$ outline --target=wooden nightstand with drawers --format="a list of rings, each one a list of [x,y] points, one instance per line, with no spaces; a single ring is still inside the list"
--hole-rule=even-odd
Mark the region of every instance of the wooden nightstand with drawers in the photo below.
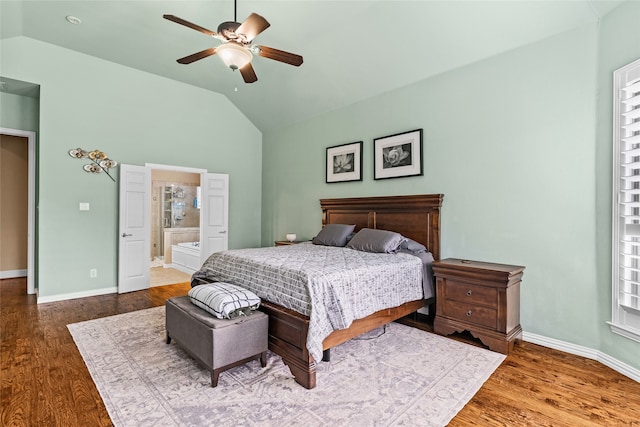
[[[434,321],[434,333],[445,335],[466,330],[494,351],[507,354],[512,350],[515,340],[522,338],[522,329],[520,325],[520,285],[525,267],[457,259],[446,259],[432,263],[436,282],[436,315]]]

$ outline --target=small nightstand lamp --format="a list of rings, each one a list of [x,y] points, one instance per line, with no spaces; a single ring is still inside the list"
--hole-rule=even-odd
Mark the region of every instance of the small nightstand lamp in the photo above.
[[[286,235],[285,234],[286,240],[275,241],[275,246],[284,246],[297,244],[296,239],[297,238],[296,234],[292,233],[288,233]]]

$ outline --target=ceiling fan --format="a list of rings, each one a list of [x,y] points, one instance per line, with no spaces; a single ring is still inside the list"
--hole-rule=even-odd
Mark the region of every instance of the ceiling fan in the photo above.
[[[217,33],[173,15],[165,14],[163,18],[185,26],[222,41],[221,45],[200,51],[177,60],[179,64],[189,64],[212,55],[217,54],[227,66],[234,70],[239,70],[245,83],[253,83],[258,79],[251,63],[252,57],[256,55],[295,66],[300,66],[303,62],[302,56],[262,45],[251,44],[254,38],[269,27],[270,23],[263,17],[253,12],[243,23],[237,22],[236,15],[237,9],[236,0],[234,0],[234,21],[223,22],[218,26]]]

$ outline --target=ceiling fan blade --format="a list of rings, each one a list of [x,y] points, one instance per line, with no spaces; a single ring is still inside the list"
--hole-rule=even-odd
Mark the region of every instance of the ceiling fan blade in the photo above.
[[[257,76],[252,66],[251,61],[241,68],[240,67],[240,72],[246,84],[247,83],[252,83],[258,80]]]
[[[250,42],[259,34],[268,28],[271,24],[263,17],[253,12],[235,31],[236,34],[243,34],[246,38],[246,42]]]
[[[181,64],[189,64],[191,63],[207,57],[215,54],[216,50],[215,48],[209,48],[204,50],[182,58],[178,59],[177,62]]]
[[[300,66],[303,62],[303,57],[299,55],[276,49],[265,46],[259,46],[259,55],[266,58],[289,64],[295,66]]]
[[[164,14],[163,18],[185,26],[205,34],[212,37],[216,36],[216,33],[212,31],[198,25],[190,22],[178,17],[168,14]]]

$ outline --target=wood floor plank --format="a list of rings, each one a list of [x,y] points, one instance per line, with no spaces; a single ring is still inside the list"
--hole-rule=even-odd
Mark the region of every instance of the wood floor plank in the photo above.
[[[111,426],[111,421],[98,392],[67,328],[67,324],[164,305],[167,298],[186,294],[190,287],[188,283],[153,288],[121,295],[113,294],[37,305],[35,297],[27,295],[25,279],[0,279],[0,425],[5,426],[62,426],[66,427]],[[640,427],[640,384],[595,361],[521,341],[471,400],[451,421],[450,426],[512,427],[517,426],[587,426],[625,426]],[[432,332],[432,322],[406,318],[402,322]],[[483,345],[468,335],[460,334],[451,337],[473,345]]]

